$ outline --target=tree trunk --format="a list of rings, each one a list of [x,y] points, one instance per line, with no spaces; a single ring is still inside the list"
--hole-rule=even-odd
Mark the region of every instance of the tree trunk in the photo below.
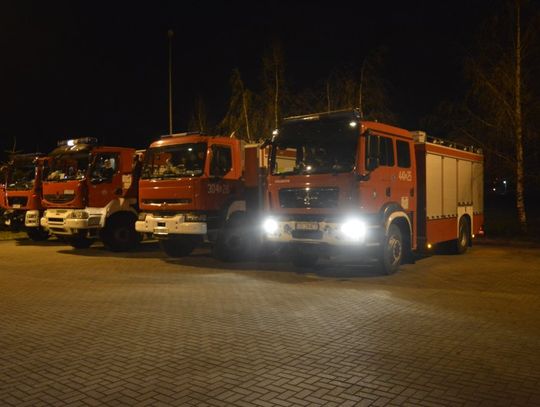
[[[364,76],[364,72],[366,60],[364,59],[362,63],[360,74],[359,93],[358,105],[360,116],[363,120],[364,117],[363,106],[363,90]]]
[[[243,88],[242,97],[243,111],[245,124],[246,130],[246,134],[248,142],[251,142],[250,130],[249,125],[248,115],[248,111],[246,99],[246,92]]]
[[[524,194],[525,190],[524,183],[524,170],[523,147],[523,122],[521,102],[521,85],[522,80],[521,75],[521,37],[520,14],[520,6],[519,1],[516,1],[516,32],[515,75],[515,121],[516,155],[516,203],[520,228],[523,233],[527,233],[527,220],[526,215]]]

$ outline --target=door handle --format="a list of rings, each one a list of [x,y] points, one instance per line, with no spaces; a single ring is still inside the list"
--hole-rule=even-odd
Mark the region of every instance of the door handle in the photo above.
[[[411,188],[410,191],[410,196],[413,197],[414,197],[414,188]]]
[[[391,196],[391,189],[392,188],[388,187],[386,189],[386,196],[389,197]]]

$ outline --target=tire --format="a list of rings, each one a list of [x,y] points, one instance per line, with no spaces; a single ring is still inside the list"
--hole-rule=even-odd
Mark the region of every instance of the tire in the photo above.
[[[28,228],[26,232],[27,232],[28,237],[33,241],[37,242],[46,240],[50,237],[50,233],[46,230],[41,228]]]
[[[197,240],[193,238],[189,237],[178,237],[164,240],[160,240],[160,246],[163,251],[170,257],[184,257],[190,255],[197,245]]]
[[[240,261],[248,258],[252,253],[254,247],[255,237],[250,228],[248,216],[241,212],[237,212],[232,215],[218,234],[213,251],[213,256],[220,260],[229,262]]]
[[[71,246],[77,249],[84,249],[88,248],[92,245],[93,241],[93,240],[88,238],[84,236],[77,236],[70,239],[69,238],[69,242]]]
[[[110,250],[116,252],[133,250],[139,242],[139,236],[135,229],[135,217],[130,215],[116,215],[109,219],[102,233],[102,239],[106,247]]]
[[[391,275],[397,271],[404,257],[404,248],[402,235],[399,227],[394,224],[391,224],[387,234],[384,239],[378,260],[379,268],[384,274]]]
[[[466,217],[461,216],[459,223],[459,229],[458,238],[453,243],[453,248],[452,252],[455,254],[461,254],[465,253],[467,249],[470,244],[470,229],[469,222]]]
[[[311,250],[301,247],[297,247],[299,248],[294,248],[291,254],[291,261],[294,266],[301,268],[311,268],[315,267],[318,261],[319,257],[315,250]]]

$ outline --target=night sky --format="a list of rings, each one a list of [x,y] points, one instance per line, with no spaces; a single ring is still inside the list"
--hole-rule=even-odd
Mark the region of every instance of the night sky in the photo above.
[[[2,51],[0,69],[0,150],[10,150],[15,136],[18,150],[49,152],[59,139],[88,136],[98,137],[103,144],[144,148],[153,140],[168,131],[168,29],[174,30],[174,131],[185,131],[197,94],[203,97],[211,121],[218,122],[226,112],[229,93],[229,78],[233,68],[239,67],[248,87],[257,88],[261,75],[261,57],[274,38],[281,42],[285,57],[285,81],[291,90],[312,86],[318,81],[325,79],[333,68],[359,66],[366,55],[382,45],[388,50],[388,80],[392,86],[392,108],[400,119],[399,126],[418,130],[420,121],[443,100],[458,98],[464,87],[461,63],[479,23],[493,12],[494,1],[473,1],[423,2],[308,2],[199,2],[183,1],[159,2],[42,2],[5,1],[0,4],[0,47]]]

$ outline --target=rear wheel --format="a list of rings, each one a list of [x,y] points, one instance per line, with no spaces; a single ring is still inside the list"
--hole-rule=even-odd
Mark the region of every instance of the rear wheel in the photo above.
[[[28,228],[26,232],[27,232],[28,237],[33,241],[44,241],[48,239],[50,235],[50,234],[47,230],[40,228]]]
[[[461,217],[459,224],[459,230],[458,239],[454,241],[453,246],[453,252],[456,254],[461,254],[465,253],[467,249],[470,244],[470,228],[469,223],[466,217]]]
[[[197,240],[191,237],[183,236],[182,237],[178,237],[164,240],[160,240],[160,245],[163,251],[170,257],[184,257],[189,255],[195,248],[197,244]]]
[[[398,269],[403,259],[404,253],[403,239],[399,227],[394,224],[391,224],[387,234],[384,239],[378,260],[379,266],[382,272],[389,275],[395,273]]]
[[[105,228],[102,233],[102,240],[107,248],[115,252],[126,251],[134,249],[139,242],[139,236],[135,229],[135,217],[130,215],[116,215],[109,219]]]

